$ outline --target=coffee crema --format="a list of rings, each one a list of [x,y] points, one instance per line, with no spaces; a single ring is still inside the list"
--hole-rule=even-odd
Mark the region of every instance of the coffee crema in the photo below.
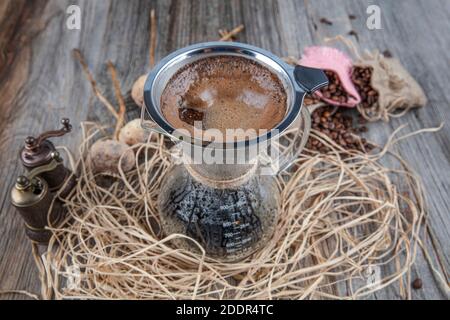
[[[280,123],[286,114],[287,102],[287,96],[283,85],[278,77],[266,67],[254,61],[241,57],[221,55],[204,58],[186,65],[174,74],[166,86],[161,97],[161,108],[164,118],[176,129],[184,128],[192,132],[194,124],[199,124],[201,130],[217,129],[224,133],[226,129],[253,129],[257,131],[261,129],[270,130]]]

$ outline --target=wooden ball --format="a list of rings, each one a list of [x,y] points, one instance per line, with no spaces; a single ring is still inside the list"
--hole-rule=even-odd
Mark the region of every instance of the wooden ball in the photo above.
[[[135,156],[134,152],[130,149],[128,145],[122,142],[114,140],[109,139],[107,140],[102,140],[95,142],[91,148],[89,153],[91,162],[94,172],[107,172],[118,173],[119,160],[122,156],[121,167],[124,172],[127,172],[131,170],[135,167]]]
[[[144,103],[144,88],[145,82],[147,78],[147,75],[142,75],[137,79],[132,88],[131,95],[134,101],[138,106],[143,107]]]

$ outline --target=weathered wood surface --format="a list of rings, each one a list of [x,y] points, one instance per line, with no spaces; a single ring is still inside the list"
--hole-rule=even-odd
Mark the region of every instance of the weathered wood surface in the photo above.
[[[298,56],[305,46],[322,43],[324,37],[344,34],[353,29],[358,33],[360,46],[368,48],[388,49],[399,58],[424,88],[429,99],[428,106],[387,123],[371,124],[369,137],[382,143],[400,124],[409,123],[408,131],[439,125],[443,121],[450,122],[450,62],[450,2],[446,0],[423,1],[419,0],[379,1],[382,18],[382,30],[369,31],[366,26],[366,7],[374,1],[297,1],[293,0],[273,1],[218,1],[163,1],[79,1],[57,0],[46,1],[2,0],[0,5],[0,146],[0,175],[2,179],[0,193],[0,290],[19,289],[39,293],[39,283],[37,273],[20,219],[9,203],[9,189],[17,176],[23,171],[17,160],[17,152],[25,137],[59,125],[58,121],[63,115],[71,118],[76,132],[57,141],[75,150],[80,137],[79,122],[86,119],[107,123],[113,119],[94,97],[78,65],[71,56],[72,48],[79,48],[84,54],[97,80],[108,96],[114,96],[106,68],[106,61],[111,60],[117,67],[123,88],[131,88],[134,80],[148,69],[149,15],[151,8],[155,8],[158,16],[158,37],[156,61],[175,49],[197,42],[216,40],[218,28],[231,28],[241,23],[245,24],[245,29],[237,39],[269,50],[280,56]],[[450,261],[450,131],[448,123],[439,133],[422,135],[402,142],[397,149],[421,176],[426,187],[429,209],[428,222],[437,237],[437,244],[444,256],[443,265],[448,269]],[[444,299],[423,255],[420,251],[411,276],[424,279],[424,288],[413,292],[413,299]],[[78,4],[82,11],[82,29],[78,31],[66,29],[66,8],[71,4]],[[398,291],[388,287],[373,298],[399,298]],[[321,16],[331,20],[333,25],[320,24]],[[24,298],[17,295],[5,295],[0,298]],[[356,15],[356,20],[349,19],[348,14]],[[137,109],[130,114],[137,116]]]

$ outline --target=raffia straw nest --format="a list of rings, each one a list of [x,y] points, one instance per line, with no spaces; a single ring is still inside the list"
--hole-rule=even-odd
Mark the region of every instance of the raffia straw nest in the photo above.
[[[251,257],[239,263],[225,264],[208,259],[205,255],[192,253],[172,246],[171,240],[183,235],[163,235],[158,226],[157,197],[161,180],[171,164],[171,156],[161,137],[133,147],[137,155],[137,170],[111,177],[113,184],[99,183],[100,177],[93,174],[86,158],[87,150],[100,130],[95,126],[85,130],[85,139],[80,147],[81,157],[78,163],[79,181],[66,203],[71,221],[66,227],[56,229],[44,259],[46,274],[43,281],[45,296],[60,299],[218,299],[333,299],[360,298],[395,283],[402,297],[409,297],[409,285],[404,285],[415,257],[418,233],[424,213],[421,183],[402,159],[387,147],[397,141],[393,136],[386,147],[371,155],[345,151],[317,131],[311,133],[334,151],[324,155],[307,151],[297,160],[293,171],[278,178],[282,193],[282,207],[274,236],[266,247]],[[394,168],[388,168],[380,164],[380,158],[388,154],[399,164]],[[193,239],[192,246],[199,246]]]

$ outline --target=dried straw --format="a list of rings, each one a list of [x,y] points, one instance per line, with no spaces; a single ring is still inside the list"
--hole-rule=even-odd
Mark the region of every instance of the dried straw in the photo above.
[[[185,236],[176,234],[166,236],[160,231],[157,198],[160,184],[171,165],[171,155],[160,136],[150,137],[147,143],[134,146],[138,161],[136,171],[107,177],[112,182],[106,185],[100,182],[104,177],[94,175],[85,157],[89,147],[102,129],[95,125],[90,128],[84,127],[84,140],[80,148],[81,157],[77,165],[79,181],[66,203],[70,222],[64,227],[53,229],[54,233],[43,261],[46,273],[43,283],[48,289],[45,298],[70,299],[229,299],[353,299],[363,297],[395,283],[402,297],[410,298],[410,288],[403,281],[409,281],[409,270],[415,259],[420,228],[424,217],[423,189],[420,181],[401,157],[389,148],[400,139],[393,135],[385,147],[370,155],[354,151],[346,151],[319,132],[313,130],[312,135],[333,150],[326,155],[307,150],[296,162],[293,171],[277,177],[282,193],[282,206],[274,236],[262,250],[243,261],[236,263],[222,263],[207,258],[198,243],[191,238],[192,247],[197,247],[200,253],[194,253],[173,246],[171,240]],[[380,164],[380,158],[390,156],[399,163],[397,168],[388,168]]]

